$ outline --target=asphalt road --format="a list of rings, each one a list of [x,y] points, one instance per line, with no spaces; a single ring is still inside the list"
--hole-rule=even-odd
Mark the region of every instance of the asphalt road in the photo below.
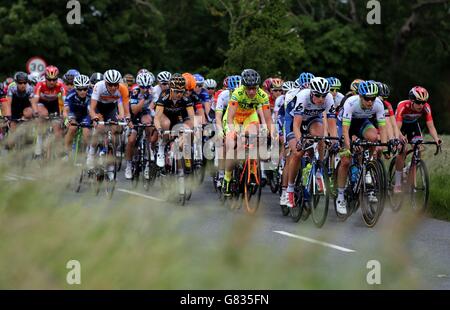
[[[394,213],[387,207],[374,228],[366,228],[359,211],[344,222],[338,220],[333,209],[330,210],[326,224],[320,229],[316,228],[310,219],[296,223],[281,214],[278,196],[271,193],[268,187],[263,190],[260,207],[256,215],[250,216],[242,209],[232,211],[221,204],[213,190],[211,178],[207,175],[203,184],[193,191],[192,197],[184,207],[166,201],[157,182],[147,193],[141,183],[135,188],[123,177],[123,170],[118,173],[118,181],[111,204],[121,207],[131,207],[138,205],[148,208],[159,208],[168,212],[185,212],[189,221],[179,229],[193,230],[208,237],[206,242],[210,242],[212,246],[221,239],[224,230],[243,220],[255,222],[253,237],[251,241],[263,246],[269,247],[275,251],[283,251],[287,249],[298,249],[299,253],[306,248],[319,251],[324,271],[332,274],[336,269],[350,264],[359,270],[365,270],[369,261],[375,260],[381,262],[381,283],[390,269],[383,271],[383,266],[390,265],[390,260],[394,259],[405,265],[419,284],[418,288],[431,289],[450,289],[450,223],[429,218],[411,219],[404,212]],[[96,198],[85,185],[80,194],[67,189],[66,199],[71,200],[88,195],[93,199],[86,199],[86,207],[94,207],[99,200],[106,199],[103,194]],[[39,180],[36,176],[17,173],[8,173],[3,177],[9,182],[25,182]],[[365,279],[361,279],[361,289],[369,288]],[[134,196],[132,206],[125,203]],[[389,288],[405,288],[400,284]]]

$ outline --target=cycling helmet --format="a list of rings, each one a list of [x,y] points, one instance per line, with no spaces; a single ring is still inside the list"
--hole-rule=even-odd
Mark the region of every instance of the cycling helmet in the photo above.
[[[358,94],[358,87],[361,82],[363,82],[365,81],[360,79],[356,79],[353,81],[352,82],[350,86],[350,90],[355,93]]]
[[[45,70],[45,77],[49,79],[57,79],[59,72],[58,68],[54,66],[50,65],[51,66],[47,66]]]
[[[282,84],[282,90],[287,92],[288,91],[292,90],[292,89],[296,88],[296,86],[295,82],[291,81],[287,81]]]
[[[384,98],[388,98],[390,94],[390,89],[388,85],[384,83],[378,82],[377,84],[379,91],[379,95]]]
[[[162,82],[168,83],[170,81],[171,77],[172,74],[170,72],[166,71],[161,71],[163,72],[158,73],[157,77],[157,81],[160,83],[164,83]]]
[[[133,84],[135,83],[135,79],[133,75],[129,73],[128,73],[124,75],[123,78],[124,83],[129,84]]]
[[[152,85],[153,85],[156,79],[153,73],[152,72],[148,72],[148,73],[151,77]]]
[[[323,95],[329,93],[330,89],[330,85],[327,79],[320,77],[314,77],[310,82],[310,88],[313,93],[321,94]]]
[[[69,69],[66,73],[67,75],[71,75],[75,77],[81,74],[80,73],[78,70],[74,69]]]
[[[308,88],[311,81],[311,80],[315,78],[315,77],[312,73],[306,72],[302,72],[296,81],[298,87],[307,88]]]
[[[149,73],[141,73],[140,75],[139,73],[136,79],[137,84],[141,87],[147,88],[151,86],[152,85],[154,81],[152,77]]]
[[[229,76],[228,76],[224,78],[223,82],[223,86],[226,88],[228,88],[228,82]]]
[[[195,78],[197,84],[203,84],[205,81],[204,77],[202,75],[198,74],[194,74],[194,78]]]
[[[213,79],[206,79],[204,84],[206,88],[213,89],[215,89],[217,86],[217,82]]]
[[[75,89],[81,88],[85,88],[89,87],[90,83],[90,80],[88,76],[84,75],[79,75],[74,78],[73,82]]]
[[[241,82],[242,80],[241,76],[237,75],[233,75],[235,76],[229,76],[228,79],[228,88],[229,90],[233,90],[241,86]]]
[[[252,69],[245,69],[241,74],[242,80],[242,84],[247,87],[258,86],[259,86],[261,79],[259,73]]]
[[[186,81],[184,77],[180,74],[178,73],[176,73],[172,75],[169,82],[171,91],[172,90],[185,90],[186,86]]]
[[[273,78],[272,81],[271,85],[271,89],[282,89],[283,81],[282,79],[278,78]]]
[[[120,72],[116,70],[112,69],[108,70],[104,73],[104,79],[107,83],[114,84],[119,83],[122,81],[122,77]]]
[[[14,80],[16,83],[21,82],[28,82],[28,77],[27,73],[20,71],[18,72],[16,72],[14,76]]]
[[[263,88],[268,91],[270,90],[272,83],[272,78],[266,78],[268,79],[264,80],[263,84]]]
[[[338,78],[332,77],[331,77],[327,78],[327,79],[330,85],[330,89],[340,89],[342,85],[340,80]]]
[[[103,74],[102,74],[98,72],[97,73],[93,73],[90,78],[90,83],[94,85],[98,82],[103,80]]]
[[[428,98],[429,100],[429,95],[428,91],[424,88],[420,86],[416,86],[412,88],[409,93],[409,98],[411,101],[418,102],[427,102]]]
[[[358,91],[359,95],[364,96],[370,97],[374,97],[378,95],[378,87],[376,84],[376,83],[368,81],[362,81],[364,82],[360,82],[358,86]]]
[[[195,78],[192,74],[188,73],[184,73],[181,75],[185,78],[186,84],[186,90],[190,91],[194,90],[195,86],[196,86],[196,82]]]
[[[66,72],[63,76],[63,82],[66,84],[73,84],[75,76],[73,75],[71,75],[67,73]]]
[[[36,84],[41,81],[41,75],[37,72],[31,72],[28,76],[28,80],[33,84],[35,85]]]

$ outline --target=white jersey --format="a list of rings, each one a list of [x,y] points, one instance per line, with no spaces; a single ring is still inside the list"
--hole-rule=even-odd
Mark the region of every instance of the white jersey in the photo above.
[[[216,107],[215,111],[223,111],[227,109],[228,103],[230,99],[230,90],[226,89],[220,93],[217,100]]]
[[[341,103],[343,98],[345,97],[342,93],[338,92],[337,92],[336,96],[334,98],[334,106],[336,110],[340,104]]]
[[[294,89],[288,91],[285,96],[284,101],[285,111],[289,113],[293,118],[294,116],[294,114],[293,113],[297,94],[302,90],[298,88],[294,88]],[[289,107],[290,103],[292,105]]]
[[[314,104],[311,99],[311,89],[304,89],[299,92],[296,96],[295,106],[293,111],[294,115],[302,116],[303,121],[307,121],[312,118],[318,117],[322,118],[323,112],[326,112],[328,118],[336,118],[333,97],[329,92],[326,96],[323,105],[318,105]]]
[[[153,102],[156,103],[159,98],[162,91],[161,87],[159,86],[161,85],[157,85],[153,87],[152,86],[152,90]]]
[[[383,125],[385,122],[385,113],[384,106],[380,99],[377,97],[371,109],[363,109],[361,105],[361,99],[359,95],[354,95],[347,99],[344,105],[343,112],[343,124],[349,126],[352,119],[370,119],[375,115],[379,125]]]
[[[104,80],[103,80],[96,83],[93,90],[91,99],[99,102],[105,104],[118,104],[120,99],[128,103],[129,97],[129,93],[127,88],[124,84],[119,84],[119,86],[114,93],[110,93],[107,88]]]
[[[274,108],[274,112],[278,112],[284,104],[285,100],[285,95],[280,95],[280,96],[276,98]]]

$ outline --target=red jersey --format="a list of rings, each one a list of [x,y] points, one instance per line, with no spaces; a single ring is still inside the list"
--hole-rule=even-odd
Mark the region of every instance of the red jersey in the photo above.
[[[49,102],[58,101],[58,96],[61,95],[63,101],[65,100],[66,92],[64,85],[64,84],[58,81],[55,85],[55,87],[51,89],[48,88],[46,81],[44,81],[36,84],[34,92],[35,92],[35,95],[39,97],[39,102]]]
[[[394,109],[393,111],[392,104],[386,100],[383,100],[385,111],[385,117],[387,118],[393,116],[395,116]]]
[[[412,102],[409,100],[404,100],[406,101],[401,101],[398,105],[395,116],[397,122],[412,123],[416,122],[420,117],[425,116],[426,123],[433,120],[430,105],[426,102],[422,110],[423,111],[418,112],[413,110],[412,107]]]

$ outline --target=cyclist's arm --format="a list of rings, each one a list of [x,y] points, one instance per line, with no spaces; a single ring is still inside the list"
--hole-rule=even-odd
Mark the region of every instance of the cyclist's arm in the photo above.
[[[12,97],[8,96],[6,97],[6,101],[3,102],[3,110],[4,116],[9,116],[9,118],[12,114],[11,109]]]
[[[260,123],[269,126],[269,124],[267,124],[266,120],[264,116],[265,116],[264,114],[264,110],[262,109],[257,109],[257,113],[260,119]]]
[[[337,131],[336,118],[332,118],[328,117],[327,118],[325,123],[327,124],[327,131],[324,131],[324,132],[325,136],[328,132],[331,137],[337,137]]]
[[[343,123],[342,127],[342,131],[344,139],[344,145],[345,149],[350,150],[350,143],[349,130],[350,126],[349,124],[345,124]]]
[[[95,119],[97,116],[96,110],[97,104],[97,100],[91,98],[90,107],[90,111],[89,111],[91,119]]]
[[[194,109],[192,106],[190,106],[186,108],[188,115],[191,120],[192,120],[194,121],[190,122],[192,128],[192,124],[194,126],[200,125],[202,124],[196,124],[197,120],[196,121]]]
[[[302,122],[302,115],[295,115],[294,118],[293,128],[294,134],[297,140],[300,140],[301,138],[301,130],[300,130]]]
[[[33,111],[38,111],[37,105],[39,101],[40,95],[40,86],[37,86],[35,90],[34,97],[30,100],[32,107]]]
[[[124,106],[122,101],[121,101],[117,103],[118,107],[118,115],[119,113],[118,118],[120,119],[124,119],[125,117]]]
[[[142,111],[143,107],[145,103],[145,99],[143,98],[139,100],[138,104],[129,105],[131,106],[131,111],[133,114],[137,114]]]
[[[222,124],[223,111],[221,110],[216,110],[215,114],[216,120],[215,118],[217,130],[218,132],[223,131]]]
[[[435,128],[433,120],[426,122],[426,124],[428,128],[430,134],[436,143],[440,140],[438,135],[437,132],[436,128]]]
[[[128,118],[130,117],[129,97],[129,93],[127,88],[125,85],[121,84],[119,84],[119,91],[121,95],[122,99],[123,108],[124,112],[124,116]]]
[[[164,107],[157,104],[155,113],[154,124],[156,129],[159,130],[161,129],[161,118],[163,114],[164,110]]]
[[[228,105],[228,111],[227,118],[228,128],[231,130],[229,131],[234,131],[234,117],[238,108],[238,102],[234,101],[230,101]]]

